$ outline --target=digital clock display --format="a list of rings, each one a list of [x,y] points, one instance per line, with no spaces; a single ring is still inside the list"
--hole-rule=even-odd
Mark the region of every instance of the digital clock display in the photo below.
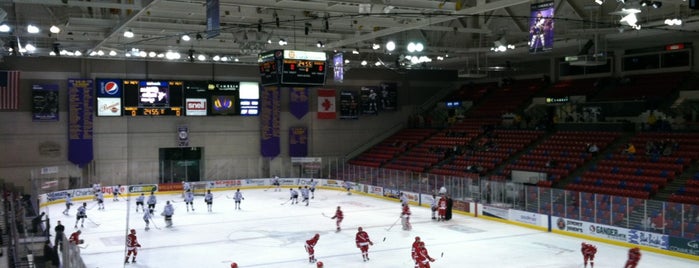
[[[318,85],[323,85],[325,81],[325,76],[326,70],[325,66],[326,62],[324,61],[305,60],[285,59],[283,61],[282,84]]]

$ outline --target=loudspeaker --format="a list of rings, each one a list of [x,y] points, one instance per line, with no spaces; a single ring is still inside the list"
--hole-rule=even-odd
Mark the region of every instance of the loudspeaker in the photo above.
[[[699,9],[699,0],[688,0],[689,4],[689,8],[692,9]]]

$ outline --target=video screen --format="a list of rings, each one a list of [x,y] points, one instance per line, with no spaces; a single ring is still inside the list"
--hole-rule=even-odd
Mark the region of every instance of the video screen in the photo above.
[[[169,87],[168,82],[162,81],[139,81],[138,98],[138,107],[170,107],[170,100]]]
[[[235,95],[211,95],[211,110],[210,115],[235,115],[239,114],[239,110],[237,104],[238,100],[237,100]]]

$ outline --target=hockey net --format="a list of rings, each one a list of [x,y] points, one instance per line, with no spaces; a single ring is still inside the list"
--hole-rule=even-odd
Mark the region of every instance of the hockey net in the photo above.
[[[190,185],[194,196],[205,196],[208,189],[208,185],[207,182],[191,182]]]

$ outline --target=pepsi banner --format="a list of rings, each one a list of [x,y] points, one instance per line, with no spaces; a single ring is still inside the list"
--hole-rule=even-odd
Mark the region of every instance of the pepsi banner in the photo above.
[[[96,79],[97,87],[97,116],[122,116],[122,95],[123,93],[122,80],[118,79]]]
[[[93,131],[94,95],[93,80],[89,79],[68,79],[68,116],[69,120],[68,125],[69,138],[68,147],[68,160],[72,163],[81,166],[88,164],[93,160]]]
[[[32,117],[33,121],[59,121],[59,101],[58,103],[59,87],[57,84],[36,84],[32,86]]]
[[[289,130],[289,157],[306,157],[308,154],[308,129],[305,127],[291,127]]]
[[[267,86],[262,88],[260,99],[260,132],[261,136],[260,140],[261,144],[261,155],[264,157],[275,157],[279,155],[281,147],[280,136],[280,120],[281,108],[280,101],[281,89],[277,86]]]
[[[293,87],[289,89],[290,98],[289,107],[290,113],[298,119],[302,118],[308,113],[309,109],[309,92],[308,88],[304,87]]]

